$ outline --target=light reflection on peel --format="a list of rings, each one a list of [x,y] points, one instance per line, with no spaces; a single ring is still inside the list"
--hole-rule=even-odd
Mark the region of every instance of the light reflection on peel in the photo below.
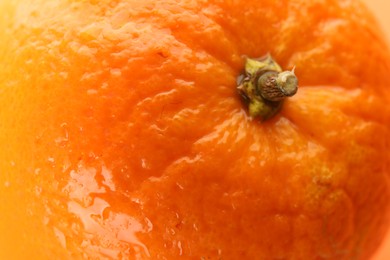
[[[134,218],[124,213],[114,211],[109,202],[102,198],[107,191],[115,191],[116,189],[112,174],[106,166],[102,166],[101,170],[84,167],[81,163],[76,171],[74,170],[70,171],[70,180],[64,190],[68,193],[70,201],[67,203],[68,211],[78,217],[82,225],[85,239],[81,245],[81,249],[90,256],[97,255],[116,259],[124,256],[124,252],[129,254],[137,259],[143,259],[150,256],[147,248],[137,237],[137,233],[146,233],[151,231],[152,226],[149,220],[145,220],[147,224],[143,224]]]

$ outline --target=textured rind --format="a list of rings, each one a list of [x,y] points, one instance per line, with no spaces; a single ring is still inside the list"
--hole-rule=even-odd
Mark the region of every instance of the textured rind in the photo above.
[[[181,255],[189,258],[256,259],[367,259],[379,243],[388,221],[389,184],[388,179],[389,117],[390,55],[374,23],[358,1],[135,1],[37,1],[33,5],[15,1],[1,4],[9,10],[9,17],[0,19],[0,37],[5,39],[0,48],[0,165],[3,172],[0,176],[0,195],[10,198],[0,208],[3,215],[1,244],[19,247],[19,257],[30,250],[34,256],[51,259],[60,253],[71,257],[92,257],[174,259]],[[258,57],[269,52],[287,70],[294,66],[301,85],[298,94],[287,102],[277,117],[265,123],[250,120],[235,91],[236,77],[243,68],[243,55]],[[34,243],[25,237],[43,234]],[[21,224],[6,229],[11,221]]]

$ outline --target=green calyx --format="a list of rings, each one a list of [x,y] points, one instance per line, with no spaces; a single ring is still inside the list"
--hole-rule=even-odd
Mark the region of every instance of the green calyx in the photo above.
[[[262,121],[266,120],[272,117],[281,109],[283,101],[286,98],[292,96],[297,92],[298,86],[298,80],[294,73],[294,69],[291,71],[282,71],[281,67],[274,61],[270,55],[266,55],[265,57],[254,59],[247,58],[245,65],[245,70],[244,74],[240,76],[237,89],[244,102],[248,105],[249,115],[254,118],[258,118]]]

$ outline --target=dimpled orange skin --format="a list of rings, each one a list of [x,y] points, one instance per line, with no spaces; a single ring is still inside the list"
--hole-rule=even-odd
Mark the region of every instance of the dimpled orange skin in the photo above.
[[[378,246],[386,230],[389,216],[389,115],[390,57],[388,49],[373,19],[359,1],[274,1],[268,0],[224,1],[220,0],[198,1],[92,1],[38,0],[31,4],[26,0],[9,1],[1,0],[0,22],[0,259],[75,259],[86,258],[175,259],[180,256],[193,259],[368,259]],[[279,115],[264,123],[250,119],[236,92],[236,77],[243,71],[244,55],[257,58],[269,52],[284,69],[295,67],[300,85],[298,94],[286,101]]]

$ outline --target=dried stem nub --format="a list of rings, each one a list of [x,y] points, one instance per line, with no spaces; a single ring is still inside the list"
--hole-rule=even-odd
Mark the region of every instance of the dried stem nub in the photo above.
[[[246,59],[245,72],[241,77],[241,79],[237,88],[242,98],[248,103],[249,113],[251,117],[260,117],[263,121],[273,116],[280,110],[282,103],[285,98],[293,96],[297,92],[298,86],[298,80],[294,72],[294,69],[290,71],[282,71],[281,67],[274,61],[270,55],[264,57],[259,59]]]

